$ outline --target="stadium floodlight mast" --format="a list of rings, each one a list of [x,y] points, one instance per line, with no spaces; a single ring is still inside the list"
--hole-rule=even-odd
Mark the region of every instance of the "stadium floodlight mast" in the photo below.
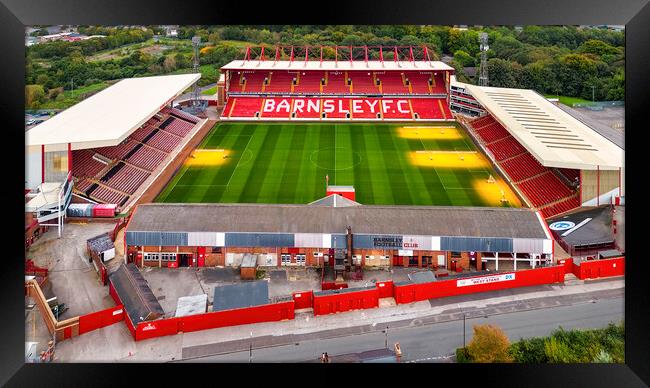
[[[479,77],[478,86],[489,86],[488,74],[487,65],[487,50],[489,50],[488,37],[487,33],[483,32],[479,34],[479,39],[481,56],[481,60]]]
[[[201,37],[197,35],[192,37],[193,53],[194,53],[193,64],[193,73],[200,73],[199,64],[199,45],[201,41]],[[193,100],[192,105],[196,107],[199,105],[199,93],[198,82],[194,84],[192,95]]]

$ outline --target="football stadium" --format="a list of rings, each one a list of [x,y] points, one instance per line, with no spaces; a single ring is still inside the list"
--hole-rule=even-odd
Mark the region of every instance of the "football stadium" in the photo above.
[[[378,298],[394,298],[395,305],[483,291],[564,282],[564,273],[602,274],[555,252],[560,228],[564,236],[590,221],[562,222],[564,230],[547,221],[590,208],[624,202],[624,152],[620,147],[534,90],[478,86],[455,81],[454,68],[432,59],[426,47],[329,47],[336,59],[317,58],[318,48],[278,48],[274,56],[266,57],[263,48],[247,48],[244,56],[221,67],[215,95],[204,106],[198,103],[197,83],[200,72],[124,79],[26,131],[26,247],[32,242],[27,232],[56,226],[60,237],[66,222],[114,222],[113,233],[103,236],[106,249],[91,253],[91,261],[117,306],[98,313],[113,323],[123,318],[135,340],[231,325],[294,319],[294,308],[313,308],[313,316],[379,306]],[[198,269],[192,281],[238,273],[229,292],[223,287],[200,287],[198,308],[182,317],[173,307],[191,292],[156,294],[177,281],[162,280],[160,288],[148,286],[152,276],[182,275],[181,267]],[[285,268],[317,273],[319,288],[297,289],[292,284],[278,287],[269,271]],[[60,340],[85,332],[65,321],[51,324]],[[105,257],[118,257],[113,243],[120,245],[119,268],[106,269]],[[603,269],[602,276],[619,276],[624,269],[616,267]],[[418,268],[423,280],[400,271]],[[372,271],[371,286],[364,282],[364,271]],[[29,293],[41,295],[33,280]],[[392,51],[391,60],[384,60],[384,51]],[[610,242],[595,241],[598,248]],[[288,59],[279,54],[291,50]],[[182,95],[195,96],[180,102]]]
[[[185,111],[173,101],[197,82],[200,73],[125,79],[27,131],[27,209],[39,223],[56,218],[62,228],[69,203],[86,203],[131,216],[139,203],[180,204],[240,204],[309,205],[336,194],[363,206],[444,206],[494,209],[521,208],[537,213],[542,220],[586,206],[605,204],[623,196],[623,150],[534,91],[470,85],[456,82],[452,66],[431,59],[426,47],[333,47],[337,59],[327,60],[314,58],[317,48],[291,49],[288,59],[279,54],[289,50],[278,46],[274,57],[265,57],[264,48],[248,48],[243,58],[222,66],[216,101],[219,118],[198,117]],[[125,243],[140,259],[147,246],[166,245],[130,242]],[[478,250],[463,246],[450,252],[495,251],[487,246]],[[392,60],[383,60],[385,50],[392,50]],[[197,243],[190,254],[196,256],[201,244]],[[472,237],[472,231],[460,231],[461,236]],[[553,255],[539,249],[528,253]]]

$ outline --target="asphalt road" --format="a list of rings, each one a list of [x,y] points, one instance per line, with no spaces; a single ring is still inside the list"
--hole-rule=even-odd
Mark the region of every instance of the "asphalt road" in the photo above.
[[[351,355],[385,348],[386,342],[391,350],[395,342],[399,342],[403,353],[401,362],[444,362],[451,355],[455,353],[455,349],[463,345],[463,320],[389,329],[387,335],[380,331],[335,338],[305,340],[294,344],[255,349],[252,350],[252,362],[315,362],[322,352],[328,352],[333,362],[347,358]],[[546,336],[560,326],[567,329],[583,329],[604,327],[611,322],[620,322],[624,317],[624,299],[620,297],[605,299],[598,299],[594,301],[585,301],[572,305],[524,311],[467,319],[466,324],[466,341],[470,342],[472,335],[472,325],[489,323],[499,325],[513,342],[528,337]],[[186,360],[181,362],[249,362],[250,351],[246,350]]]

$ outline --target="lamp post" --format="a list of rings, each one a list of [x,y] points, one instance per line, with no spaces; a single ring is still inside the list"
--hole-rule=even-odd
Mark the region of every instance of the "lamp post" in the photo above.
[[[466,346],[466,315],[463,311],[463,348],[467,347]]]
[[[252,338],[253,334],[251,330],[250,334],[250,338],[249,355],[249,363],[252,363]]]
[[[595,85],[592,85],[592,102],[595,102]]]
[[[387,324],[386,329],[384,332],[385,334],[385,348],[388,349],[387,342],[388,344],[387,339],[388,330],[389,328]]]

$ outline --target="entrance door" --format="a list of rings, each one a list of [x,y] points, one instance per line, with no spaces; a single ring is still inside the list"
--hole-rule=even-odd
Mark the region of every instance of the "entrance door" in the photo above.
[[[401,266],[399,267],[403,266],[402,261],[402,257],[397,255],[394,255],[393,258],[393,262],[392,264],[394,267]]]
[[[205,247],[198,247],[198,254],[197,263],[198,267],[202,267],[205,265],[205,261],[206,249]]]
[[[179,264],[180,267],[188,267],[190,263],[190,258],[191,260],[192,255],[184,254],[178,254]]]
[[[470,269],[477,270],[481,270],[478,268],[477,261],[477,256],[476,252],[472,251],[470,253],[469,251],[470,263]]]

